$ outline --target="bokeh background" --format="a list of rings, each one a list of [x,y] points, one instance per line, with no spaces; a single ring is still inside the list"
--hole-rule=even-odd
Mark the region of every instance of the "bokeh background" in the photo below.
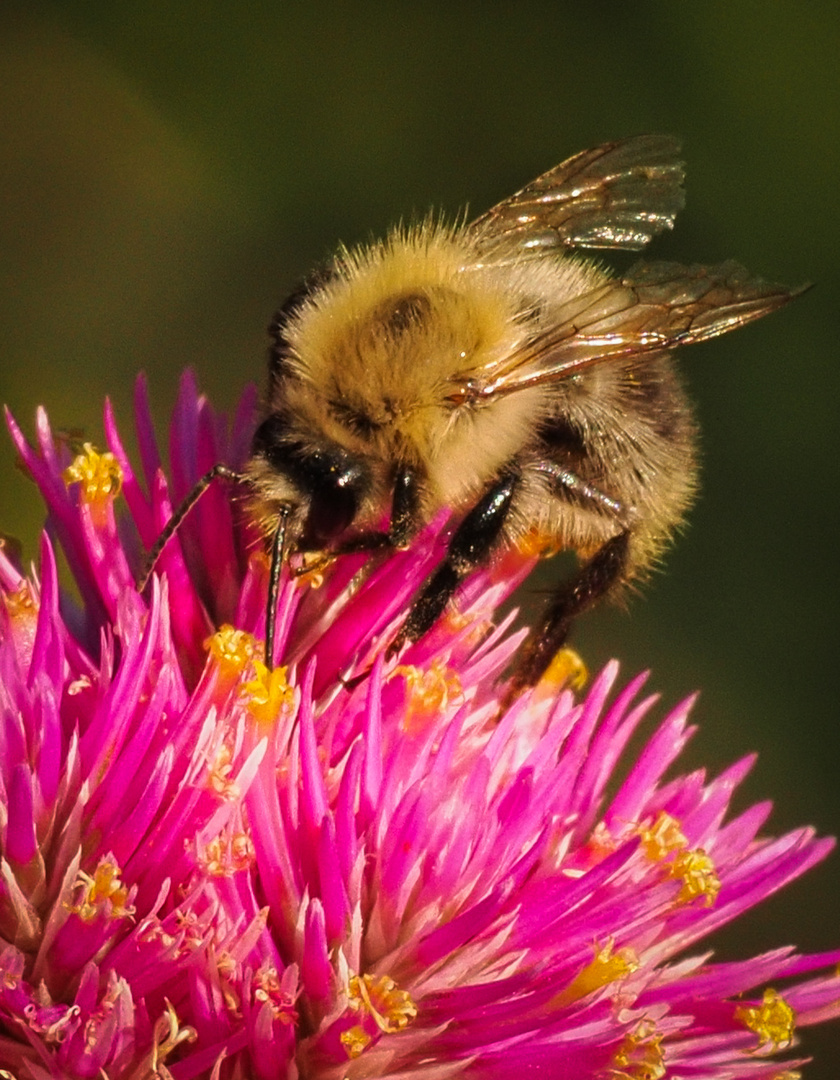
[[[262,380],[268,319],[286,291],[336,244],[380,233],[396,219],[437,206],[454,215],[468,202],[477,213],[573,152],[612,138],[650,130],[680,134],[689,168],[688,204],[673,234],[654,243],[653,256],[711,262],[734,256],[765,278],[817,286],[780,314],[682,356],[703,429],[704,493],[664,569],[626,613],[604,609],[581,625],[575,641],[592,667],[618,654],[628,674],[648,665],[667,702],[701,688],[691,761],[714,769],[755,748],[762,756],[742,799],[775,798],[774,831],[810,821],[822,831],[840,831],[838,708],[838,445],[840,86],[840,5],[707,1],[701,4],[588,2],[299,4],[90,0],[60,3],[4,1],[0,16],[0,396],[31,433],[35,406],[45,404],[55,425],[101,440],[101,403],[107,393],[128,427],[134,376],[146,371],[161,428],[170,412],[180,371],[189,364],[217,404],[232,406],[246,381]],[[720,938],[728,957],[787,942],[812,950],[840,945],[840,856]],[[17,535],[32,556],[42,511],[35,490],[16,469],[6,440],[0,444],[0,530]],[[837,1076],[838,1027],[804,1037],[817,1059],[806,1074],[812,1080]]]

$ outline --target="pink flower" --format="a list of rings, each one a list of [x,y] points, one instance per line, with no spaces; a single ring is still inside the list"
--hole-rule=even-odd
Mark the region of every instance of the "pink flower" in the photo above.
[[[230,431],[185,377],[171,432],[171,482],[164,480],[142,382],[138,385],[137,420],[147,497],[106,410],[107,455],[88,447],[75,461],[39,414],[34,449],[11,420],[12,438],[50,508],[37,575],[29,577],[0,551],[0,720],[3,732],[0,912],[0,1067],[19,1077],[429,1077],[543,1076],[571,1080],[774,1077],[797,1064],[795,1029],[840,1013],[839,953],[802,957],[789,947],[741,962],[713,962],[702,939],[817,863],[832,847],[805,828],[776,840],[762,834],[768,803],[731,816],[729,800],[752,760],[738,762],[716,779],[668,772],[690,735],[688,700],[661,719],[620,783],[614,780],[629,739],[653,708],[639,677],[618,690],[616,664],[599,674],[582,700],[545,682],[497,721],[499,678],[522,636],[492,625],[493,612],[530,568],[514,556],[470,578],[452,614],[396,662],[384,663],[383,648],[446,540],[439,521],[407,552],[392,554],[358,582],[365,556],[341,557],[318,589],[303,578],[284,585],[277,642],[284,667],[269,672],[261,661],[267,563],[236,491],[220,482],[210,488],[168,546],[146,594],[134,586],[143,555],[197,476],[220,460],[238,469],[248,453],[254,397],[247,394]],[[58,584],[56,539],[72,571],[76,594]]]

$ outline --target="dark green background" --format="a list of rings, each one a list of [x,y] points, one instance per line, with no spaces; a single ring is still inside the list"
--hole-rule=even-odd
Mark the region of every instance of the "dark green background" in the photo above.
[[[112,2],[3,4],[0,28],[0,395],[31,432],[34,407],[43,402],[56,426],[82,429],[101,442],[100,401],[110,393],[127,428],[134,375],[145,368],[161,424],[169,414],[180,369],[191,364],[217,404],[231,406],[244,382],[263,379],[264,327],[285,291],[335,244],[379,233],[397,218],[435,206],[454,214],[468,202],[478,212],[566,156],[607,139],[651,130],[682,135],[689,169],[688,203],[674,234],[655,243],[654,254],[694,262],[736,257],[758,274],[792,284],[813,280],[818,287],[770,319],[683,355],[704,433],[704,493],[665,567],[626,614],[605,609],[579,630],[576,641],[592,665],[618,654],[628,675],[646,665],[668,702],[701,687],[691,762],[717,767],[754,748],[762,755],[746,795],[776,799],[775,831],[811,821],[823,831],[840,830],[837,715],[838,267],[840,7],[834,3],[463,3],[286,5]],[[749,918],[725,943],[730,956],[789,941],[814,950],[840,944],[840,857]],[[5,443],[0,451],[0,529],[20,536],[31,556],[41,511],[35,491],[16,471]],[[837,1075],[838,1027],[805,1042],[822,1057],[806,1074],[813,1080]]]

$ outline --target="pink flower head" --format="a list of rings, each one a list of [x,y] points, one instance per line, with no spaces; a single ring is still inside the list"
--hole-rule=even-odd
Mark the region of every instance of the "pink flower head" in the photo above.
[[[20,1078],[429,1078],[616,1080],[777,1078],[798,1064],[795,1029],[840,1013],[839,952],[805,957],[788,947],[740,962],[713,962],[702,939],[817,863],[832,847],[805,828],[777,839],[762,834],[769,804],[732,815],[728,803],[752,761],[740,761],[716,778],[669,771],[691,734],[688,700],[662,719],[627,769],[626,745],[655,702],[642,694],[643,676],[618,689],[616,664],[609,665],[580,699],[547,679],[498,719],[501,676],[522,638],[492,616],[530,566],[512,556],[472,576],[447,618],[397,660],[385,662],[384,650],[415,591],[444,549],[447,524],[436,521],[411,549],[373,563],[363,555],[337,559],[321,583],[303,577],[285,582],[279,601],[277,669],[267,670],[262,652],[267,563],[241,497],[228,483],[216,482],[187,517],[143,595],[135,587],[143,556],[197,477],[219,461],[240,469],[249,449],[253,395],[247,394],[230,429],[185,377],[172,426],[169,480],[162,469],[142,382],[138,385],[137,416],[145,489],[123,450],[110,409],[105,411],[107,454],[88,446],[75,460],[39,413],[34,448],[9,421],[20,454],[50,510],[37,573],[28,576],[0,550],[0,721],[3,737],[0,910],[0,1068]],[[58,581],[56,540],[73,575],[75,593]]]

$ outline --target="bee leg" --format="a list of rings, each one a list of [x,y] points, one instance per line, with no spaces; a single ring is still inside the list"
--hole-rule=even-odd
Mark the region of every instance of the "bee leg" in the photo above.
[[[392,503],[388,535],[390,543],[396,548],[405,548],[417,530],[420,512],[421,481],[417,471],[407,466],[400,466],[394,479]]]
[[[277,528],[272,539],[268,588],[267,593],[266,608],[265,662],[268,670],[273,670],[274,664],[277,606],[279,597],[282,567],[285,559],[287,525],[292,509],[291,504],[282,504],[279,511]]]
[[[532,629],[520,654],[502,701],[503,710],[513,703],[523,691],[535,685],[545,673],[557,653],[564,644],[574,619],[610,590],[621,579],[627,564],[629,541],[629,531],[622,531],[607,541],[572,579],[563,583],[540,620]]]
[[[324,553],[323,564],[328,564],[337,556],[387,548],[404,549],[417,530],[420,502],[420,482],[417,472],[404,465],[398,471],[395,477],[388,531],[372,530],[361,532]],[[314,564],[315,569],[321,568],[321,561]],[[304,572],[313,569],[311,564]]]
[[[319,558],[297,572],[291,571],[294,577],[328,566],[338,556],[382,549],[405,547],[417,528],[420,502],[420,480],[418,474],[407,466],[402,466],[396,474],[389,527],[388,532],[372,530],[362,533],[327,551]],[[281,508],[279,521],[272,543],[266,618],[266,665],[273,668],[276,613],[279,594],[281,568],[286,557],[286,529],[291,507],[287,505]],[[353,680],[343,680],[348,688],[367,677],[369,671]]]
[[[145,565],[137,584],[137,589],[141,594],[147,585],[165,547],[180,527],[188,513],[214,480],[220,478],[239,483],[246,482],[246,477],[222,464],[217,464],[197,481],[175,510],[147,556]]]
[[[435,624],[459,585],[472,571],[486,559],[499,537],[509,514],[519,479],[518,474],[508,471],[487,491],[455,530],[443,561],[425,582],[413,600],[408,616],[388,649],[387,656],[394,656],[405,643],[417,641]]]

